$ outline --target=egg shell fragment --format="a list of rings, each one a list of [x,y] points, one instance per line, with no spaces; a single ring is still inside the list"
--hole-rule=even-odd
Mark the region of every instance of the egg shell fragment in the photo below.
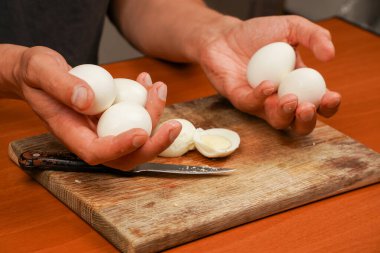
[[[104,112],[99,119],[97,127],[97,132],[99,137],[102,137],[110,135],[114,135],[114,136],[134,128],[140,128],[146,131],[149,136],[152,130],[152,123],[151,118],[147,110],[143,107],[137,104],[133,104],[126,102],[122,102],[117,104],[113,105]]]
[[[322,98],[326,91],[326,86],[325,81],[321,74],[317,71],[313,69],[309,68],[300,68],[293,71],[286,76],[281,82],[278,91],[279,98],[287,94],[295,94],[298,98],[298,103],[308,102],[312,103],[317,107],[318,107]]]
[[[116,97],[114,103],[114,104],[122,102],[127,102],[134,103],[138,104],[142,106],[145,106],[147,99],[147,91],[144,86],[139,83],[136,81],[130,79],[122,78],[116,78],[114,79],[116,90]]]
[[[238,148],[240,144],[240,139],[239,135],[235,132],[231,130],[222,128],[214,128],[205,130],[198,128],[194,135],[194,141],[196,149],[203,155],[210,158],[223,157],[227,156],[234,152]]]
[[[258,86],[262,81],[267,80],[271,81],[278,86],[282,78],[285,76],[295,68],[296,59],[296,55],[294,49],[288,43],[282,42],[274,42],[263,47],[256,51],[249,61],[247,68],[247,75],[248,83],[254,88]]]
[[[84,65],[79,65],[71,69],[69,73],[83,80],[90,86],[93,91],[95,96],[92,105],[87,109],[81,112],[84,114],[91,115],[95,115],[101,113],[111,106],[116,96],[116,89],[114,83],[113,77],[108,71],[101,67],[97,65],[89,64],[82,64]]]
[[[193,124],[189,121],[185,119],[172,119],[181,123],[182,127],[180,134],[177,137],[171,145],[165,150],[159,154],[159,156],[164,157],[178,157],[183,155],[190,150],[192,150],[195,148],[193,138],[196,129]],[[165,121],[158,126],[155,131],[156,131],[164,124],[168,122],[169,121]]]

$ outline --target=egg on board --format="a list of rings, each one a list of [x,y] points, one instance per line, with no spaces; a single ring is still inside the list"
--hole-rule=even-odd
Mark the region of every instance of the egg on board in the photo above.
[[[145,108],[140,105],[136,104],[132,104],[128,102],[121,102],[110,107],[103,113],[99,119],[97,127],[97,132],[99,137],[102,137],[110,135],[117,135],[123,132],[130,130],[134,128],[140,128],[146,131],[149,136],[152,130],[152,123],[151,118],[148,112]]]
[[[281,82],[278,89],[279,98],[287,94],[295,94],[298,98],[298,103],[307,102],[313,103],[317,107],[318,107],[322,98],[326,91],[326,86],[325,81],[321,74],[317,71],[313,69],[309,68],[300,68],[293,71],[286,76]]]
[[[205,130],[198,128],[194,135],[194,141],[196,149],[203,155],[210,158],[223,157],[228,156],[238,148],[240,144],[240,138],[238,134],[234,131],[222,128],[214,128]]]
[[[116,96],[116,89],[114,83],[113,77],[108,71],[101,67],[97,65],[89,64],[82,64],[84,65],[79,65],[71,69],[69,73],[83,80],[90,86],[94,93],[95,97],[92,105],[82,113],[89,115],[95,115],[101,113],[111,106]]]
[[[114,79],[116,90],[116,97],[114,103],[115,105],[116,103],[125,102],[136,103],[142,106],[145,106],[147,99],[147,91],[144,86],[139,83],[136,81],[130,79],[122,78],[116,78]]]
[[[159,156],[166,157],[178,157],[183,155],[190,150],[194,150],[194,144],[193,137],[196,130],[196,129],[193,124],[189,121],[185,119],[173,119],[181,123],[182,127],[181,131],[173,143],[165,150],[159,154]],[[167,122],[168,121],[165,121],[157,127],[155,131],[160,128],[163,124]]]
[[[296,55],[294,50],[292,46],[287,43],[283,42],[274,42],[263,47],[256,51],[249,61],[247,68],[247,75],[248,83],[254,88],[258,86],[261,82],[265,80],[269,80],[273,82],[278,86],[282,78],[290,72],[295,68],[296,59]]]

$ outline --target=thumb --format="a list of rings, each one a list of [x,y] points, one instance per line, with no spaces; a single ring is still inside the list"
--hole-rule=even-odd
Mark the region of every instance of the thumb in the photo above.
[[[33,88],[42,90],[62,103],[80,112],[90,107],[94,99],[94,93],[88,84],[83,80],[68,73],[69,66],[64,58],[58,53],[48,48],[42,47],[37,47],[27,50],[22,60],[21,69],[23,80],[27,85]]]

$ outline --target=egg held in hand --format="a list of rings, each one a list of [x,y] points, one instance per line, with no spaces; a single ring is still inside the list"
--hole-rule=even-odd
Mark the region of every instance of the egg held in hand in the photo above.
[[[159,154],[159,156],[166,157],[178,157],[183,155],[190,150],[194,150],[194,144],[193,137],[196,130],[196,129],[193,124],[189,121],[185,119],[173,119],[179,122],[182,126],[181,132],[179,134],[172,144],[165,150]],[[156,131],[164,124],[169,121],[165,121],[156,128],[155,131]]]
[[[278,96],[281,97],[287,94],[295,94],[298,98],[298,103],[308,102],[312,103],[317,107],[318,107],[322,98],[326,91],[326,86],[325,81],[321,74],[317,71],[313,69],[309,68],[300,68],[293,71],[286,76],[281,82],[278,89]]]
[[[117,94],[115,99],[114,104],[122,102],[127,102],[134,103],[138,104],[142,106],[145,106],[147,99],[147,91],[144,86],[139,83],[136,81],[130,79],[122,78],[115,78],[114,80]]]
[[[111,106],[116,96],[116,89],[114,83],[113,77],[108,71],[101,67],[97,65],[87,64],[82,64],[84,65],[79,65],[71,69],[69,73],[85,81],[91,88],[94,93],[94,99],[92,105],[81,113],[85,114],[90,115],[95,115],[101,113]]]
[[[284,42],[276,42],[267,45],[257,50],[251,58],[248,64],[247,69],[247,79],[249,84],[254,88],[258,86],[262,82],[266,80],[271,80],[274,84],[278,86],[284,76],[285,76],[295,68],[296,59],[296,55],[293,47],[288,44]]]
[[[152,130],[152,123],[151,118],[147,110],[143,107],[137,104],[133,104],[126,102],[121,102],[110,107],[102,114],[98,122],[97,129],[98,136],[102,137],[110,135],[117,135],[134,128],[140,128],[146,131],[149,136]]]

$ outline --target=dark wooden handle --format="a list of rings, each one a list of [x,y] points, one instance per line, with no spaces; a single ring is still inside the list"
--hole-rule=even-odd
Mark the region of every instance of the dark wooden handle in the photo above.
[[[26,151],[21,154],[18,160],[21,168],[28,171],[34,171],[53,170],[57,171],[80,172],[105,173],[115,173],[123,175],[131,175],[131,172],[122,171],[115,169],[102,165],[89,165],[74,154],[69,152],[50,152],[30,151]]]

